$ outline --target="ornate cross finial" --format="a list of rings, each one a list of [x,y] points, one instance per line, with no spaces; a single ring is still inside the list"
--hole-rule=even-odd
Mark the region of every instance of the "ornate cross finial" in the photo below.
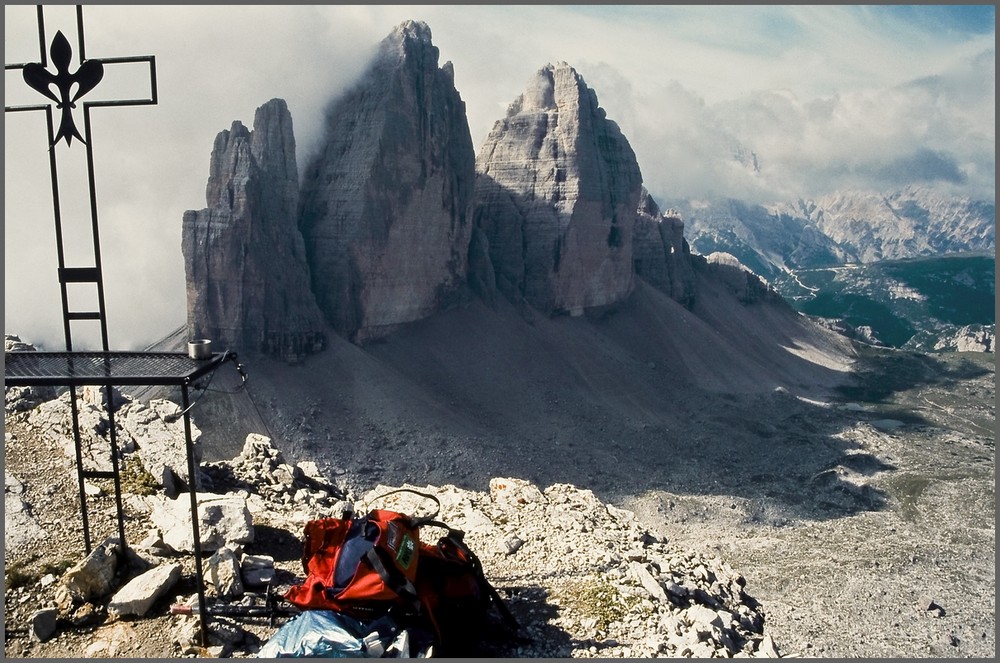
[[[69,147],[74,136],[82,143],[87,144],[74,123],[72,112],[78,99],[94,88],[102,80],[104,73],[103,63],[96,60],[83,61],[75,73],[69,72],[73,49],[62,32],[57,31],[50,48],[51,59],[57,71],[54,75],[37,63],[27,63],[23,69],[23,78],[28,85],[48,98],[56,102],[56,107],[62,111],[59,129],[53,141],[53,145],[64,137]],[[58,98],[49,87],[54,85],[59,93]],[[75,83],[77,87],[75,94],[71,95]]]

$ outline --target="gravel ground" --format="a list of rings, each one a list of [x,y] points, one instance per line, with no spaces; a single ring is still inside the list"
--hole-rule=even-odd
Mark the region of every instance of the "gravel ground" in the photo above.
[[[233,458],[248,432],[267,433],[290,461],[313,460],[333,482],[357,496],[381,485],[434,485],[484,493],[493,477],[523,478],[542,489],[563,483],[589,490],[602,502],[634,511],[640,523],[664,545],[722,561],[746,579],[746,593],[760,602],[766,629],[782,654],[829,657],[995,657],[995,391],[993,355],[957,354],[930,356],[860,347],[850,357],[825,335],[777,338],[788,327],[784,318],[768,329],[737,320],[727,335],[679,335],[723,310],[701,310],[699,319],[671,309],[669,318],[652,311],[624,310],[602,321],[533,318],[526,326],[516,312],[454,311],[362,350],[344,342],[296,368],[261,360],[248,365],[250,380],[242,391],[220,373],[212,386],[235,393],[210,393],[195,411],[209,461]],[[71,463],[7,419],[4,467],[24,482],[16,491],[51,534],[42,546],[30,542],[5,550],[7,657],[73,657],[92,648],[99,655],[174,657],[179,617],[165,616],[71,628],[45,644],[32,643],[20,633],[34,593],[11,589],[10,574],[20,565],[35,574],[81,555]],[[295,574],[297,531],[272,527],[253,546],[283,551],[276,564]],[[96,499],[97,523],[112,533],[109,498]],[[755,363],[754,347],[769,353],[777,340],[790,350]],[[145,537],[144,523],[136,515],[127,536]],[[707,363],[712,351],[741,361]],[[266,623],[256,628],[259,639],[272,632]],[[853,378],[843,371],[853,361]]]

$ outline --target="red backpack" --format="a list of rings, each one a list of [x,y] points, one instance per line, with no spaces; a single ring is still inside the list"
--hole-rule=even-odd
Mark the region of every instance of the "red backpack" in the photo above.
[[[463,541],[463,533],[428,517],[414,518],[390,510],[376,509],[361,517],[327,518],[310,521],[305,526],[302,562],[307,577],[302,584],[291,587],[284,596],[290,603],[304,609],[322,609],[343,612],[366,622],[391,613],[402,621],[420,626],[432,632],[441,653],[466,649],[482,634],[491,606],[495,606],[506,625],[516,632],[518,626],[502,599],[485,577],[479,560]],[[420,541],[420,529],[425,526],[443,529],[448,533],[433,545]],[[437,497],[402,488],[432,500],[440,506]]]

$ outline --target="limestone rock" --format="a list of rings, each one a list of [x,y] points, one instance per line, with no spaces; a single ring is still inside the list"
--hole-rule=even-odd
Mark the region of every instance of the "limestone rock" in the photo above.
[[[397,325],[425,318],[446,305],[451,294],[465,284],[475,176],[474,153],[463,101],[455,88],[451,63],[438,67],[439,50],[432,44],[430,28],[422,22],[407,21],[397,27],[380,45],[377,56],[359,84],[331,106],[326,120],[327,130],[323,146],[304,174],[300,223],[305,238],[314,291],[322,312],[339,333],[359,342],[385,335]]]
[[[203,551],[214,551],[225,546],[252,542],[254,537],[252,518],[246,504],[246,498],[234,495],[219,495],[208,493],[197,493],[200,544]],[[177,552],[192,552],[194,548],[193,530],[191,520],[190,499],[186,494],[174,500],[154,498],[155,503],[149,518],[163,533],[163,542]]]
[[[44,539],[48,534],[39,522],[37,517],[21,497],[24,488],[22,483],[14,476],[5,472],[4,530],[4,546],[6,550],[16,549]]]
[[[111,592],[119,562],[118,558],[121,548],[118,540],[109,538],[92,549],[90,554],[84,559],[68,570],[61,578],[61,582],[75,601],[88,601],[102,597]]]
[[[228,348],[242,353],[261,353],[294,360],[324,348],[326,339],[322,319],[311,291],[303,241],[297,222],[298,176],[291,116],[283,99],[273,99],[257,109],[252,132],[238,121],[217,136],[211,157],[206,209],[184,213],[182,243],[186,274],[188,334],[192,338],[212,338],[220,349]]]
[[[181,410],[177,404],[163,399],[152,399],[147,406],[139,401],[133,401],[121,408],[116,420],[134,441],[136,452],[144,467],[163,487],[168,497],[175,497],[188,481],[188,465],[183,418],[171,419]],[[192,421],[191,432],[196,468],[201,459],[200,431]],[[195,479],[199,487],[201,483],[199,474]]]
[[[695,262],[695,265],[702,268],[714,279],[720,282],[731,291],[744,304],[751,304],[759,302],[766,302],[782,306],[789,306],[777,291],[740,262],[736,257],[724,252],[714,252]]]
[[[247,585],[253,587],[260,587],[268,584],[275,578],[274,557],[267,555],[251,555],[243,554],[240,565],[243,582]]]
[[[243,595],[244,589],[240,569],[240,564],[234,551],[227,547],[221,547],[209,559],[204,572],[205,584],[214,587],[218,596],[228,598],[237,598]]]
[[[132,579],[114,595],[108,605],[108,612],[116,614],[141,616],[145,615],[156,601],[165,594],[180,580],[182,568],[180,563],[160,565]]]
[[[632,235],[643,182],[633,150],[617,126],[598,105],[597,95],[568,63],[545,66],[534,75],[527,90],[510,105],[506,117],[496,123],[477,155],[476,226],[485,232],[498,288],[514,302],[525,301],[544,311],[578,314],[587,309],[613,305],[625,299],[633,288]]]
[[[641,277],[679,302],[690,308],[693,303],[695,294],[694,275],[690,249],[683,236],[684,224],[679,212],[671,209],[661,214],[658,205],[643,187],[636,215],[633,233],[633,259],[636,275]]]

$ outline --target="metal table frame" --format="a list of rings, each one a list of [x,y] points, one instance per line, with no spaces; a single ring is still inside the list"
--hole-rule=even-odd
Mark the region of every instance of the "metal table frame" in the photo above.
[[[71,398],[78,478],[86,551],[90,553],[90,538],[84,484],[84,477],[96,476],[114,479],[119,532],[123,553],[128,547],[125,540],[112,391],[112,386],[179,386],[181,390],[190,502],[201,626],[201,645],[207,645],[208,612],[206,604],[198,514],[196,477],[197,468],[191,431],[189,390],[194,381],[209,374],[228,361],[235,361],[236,355],[230,352],[214,353],[207,359],[195,360],[182,353],[144,352],[25,352],[5,352],[5,386],[40,386],[67,387],[74,390]],[[77,416],[75,388],[81,386],[107,387],[106,406],[109,419],[109,437],[112,453],[112,473],[85,473],[82,467],[82,452]]]

